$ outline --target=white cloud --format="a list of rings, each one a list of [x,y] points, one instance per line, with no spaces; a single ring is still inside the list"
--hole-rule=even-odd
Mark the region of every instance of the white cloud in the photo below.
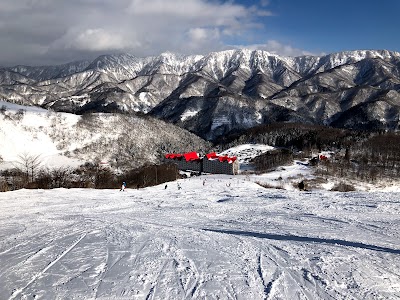
[[[63,50],[67,49],[71,50],[90,51],[104,51],[117,50],[128,49],[132,47],[132,44],[125,40],[123,36],[115,32],[108,31],[99,27],[94,29],[87,29],[80,32],[77,30],[70,30],[63,36],[50,46],[56,50]]]
[[[128,10],[132,15],[139,16],[158,16],[164,19],[168,19],[173,18],[179,22],[183,20],[190,20],[196,22],[207,24],[211,26],[227,26],[237,22],[236,18],[245,18],[249,17],[249,10],[244,6],[231,3],[224,3],[210,2],[203,0],[175,0],[171,1],[159,0],[132,0]],[[160,21],[154,18],[153,17],[153,21]]]
[[[2,0],[0,4],[0,44],[2,48],[0,52],[0,65],[61,63],[82,58],[93,58],[100,54],[116,52],[128,52],[138,56],[156,55],[166,51],[178,52],[184,54],[202,54],[227,48],[228,40],[240,40],[248,35],[254,29],[258,29],[263,26],[259,18],[272,15],[263,5],[269,4],[263,0],[258,6],[245,6],[229,0],[84,0],[53,1],[49,0]]]
[[[251,9],[244,6],[231,3],[225,3],[211,2],[203,0],[176,0],[172,1],[158,0],[132,0],[128,9],[137,38],[142,45],[146,45],[151,48],[183,52],[181,53],[212,51],[217,50],[223,43],[224,38],[233,35],[240,36],[244,31],[254,27],[256,23],[254,19]],[[201,36],[203,44],[196,43]],[[149,49],[136,49],[138,52],[150,50]]]
[[[202,28],[191,28],[188,33],[189,38],[193,41],[203,41],[207,39],[209,34],[208,33],[206,29]]]
[[[221,33],[219,29],[215,28],[190,28],[187,33],[186,43],[188,51],[191,52],[197,51],[202,52],[206,52],[210,49],[222,49],[225,47],[221,40]]]

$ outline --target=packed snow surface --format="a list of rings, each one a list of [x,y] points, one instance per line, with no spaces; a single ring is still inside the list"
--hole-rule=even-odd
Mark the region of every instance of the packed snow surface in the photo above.
[[[341,193],[322,191],[305,192],[265,189],[243,176],[212,176],[190,178],[154,187],[136,190],[129,188],[125,191],[80,189],[26,190],[0,193],[0,299],[400,299],[400,193],[357,192]]]

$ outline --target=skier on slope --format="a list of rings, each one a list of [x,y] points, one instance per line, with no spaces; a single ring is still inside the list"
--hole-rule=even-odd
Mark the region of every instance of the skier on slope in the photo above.
[[[126,182],[123,182],[121,187],[120,191],[124,191],[126,187]]]
[[[299,190],[304,191],[305,190],[305,186],[304,181],[302,181],[298,183],[298,186]]]

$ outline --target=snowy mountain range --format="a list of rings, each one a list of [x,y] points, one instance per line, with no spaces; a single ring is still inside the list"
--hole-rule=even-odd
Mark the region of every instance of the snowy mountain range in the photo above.
[[[319,56],[283,57],[263,51],[239,50],[229,50],[201,56],[182,56],[171,53],[165,53],[155,57],[140,58],[127,54],[101,56],[91,62],[83,61],[58,66],[38,67],[19,66],[0,69],[0,100],[25,105],[32,105],[54,110],[79,114],[87,112],[143,112],[173,123],[209,140],[217,140],[219,136],[265,123],[288,121],[330,125],[336,127],[397,130],[399,126],[400,104],[400,53],[387,51],[351,51]]]

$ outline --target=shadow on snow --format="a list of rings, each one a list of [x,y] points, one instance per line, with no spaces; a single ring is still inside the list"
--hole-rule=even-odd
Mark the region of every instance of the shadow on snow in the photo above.
[[[312,237],[308,237],[288,235],[282,235],[252,232],[232,230],[212,229],[204,228],[203,230],[205,231],[221,233],[235,235],[253,237],[257,238],[274,240],[285,241],[292,241],[301,242],[318,243],[332,245],[338,245],[357,248],[378,251],[394,254],[400,254],[400,250],[377,246],[375,245],[370,245],[358,242],[354,242],[337,239],[327,239]]]

